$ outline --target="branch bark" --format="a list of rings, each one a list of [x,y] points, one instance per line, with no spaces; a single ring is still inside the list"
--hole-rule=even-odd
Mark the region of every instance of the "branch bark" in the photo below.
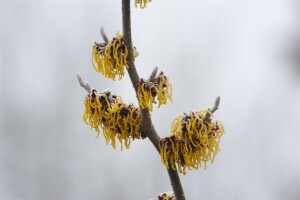
[[[123,27],[123,31],[124,43],[128,49],[128,53],[127,60],[129,68],[127,70],[133,86],[135,90],[137,95],[139,79],[139,76],[135,67],[134,59],[132,51],[131,25],[130,0],[122,0],[122,5]],[[141,129],[143,134],[148,137],[155,147],[159,153],[159,144],[160,138],[155,129],[152,122],[150,113],[147,108],[143,109],[140,106],[142,121]],[[169,176],[173,190],[176,200],[185,200],[185,197],[184,193],[179,176],[177,171],[169,167],[168,172]]]

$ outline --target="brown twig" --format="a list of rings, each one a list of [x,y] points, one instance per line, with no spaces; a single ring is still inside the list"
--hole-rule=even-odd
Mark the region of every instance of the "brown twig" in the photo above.
[[[127,59],[128,67],[129,65],[128,71],[132,84],[137,94],[138,89],[139,77],[135,67],[133,55],[132,50],[131,25],[130,6],[130,0],[122,0],[122,5],[123,27],[123,31],[124,43],[127,47],[129,49]],[[143,134],[148,137],[158,151],[159,151],[159,144],[160,138],[154,128],[148,108],[142,109],[140,106],[142,121],[141,129]],[[177,171],[172,169],[173,168],[168,168],[168,172],[169,176],[175,196],[176,200],[185,200],[184,192],[180,181],[179,176]]]
[[[213,108],[210,110],[211,111],[206,113],[204,121],[210,120],[209,119],[213,113],[217,110],[220,103],[220,96],[219,96],[216,98]]]
[[[91,88],[87,82],[85,83],[83,82],[78,72],[77,75],[77,79],[81,87],[85,89],[89,94],[91,90]]]
[[[152,82],[157,74],[158,70],[158,67],[155,67],[152,72],[148,80]]]
[[[100,28],[100,33],[102,37],[106,44],[108,44],[109,41],[107,36],[103,27]]]

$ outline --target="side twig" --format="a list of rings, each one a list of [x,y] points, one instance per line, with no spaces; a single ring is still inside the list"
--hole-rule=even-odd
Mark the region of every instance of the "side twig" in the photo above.
[[[219,96],[216,98],[213,108],[210,110],[211,111],[206,113],[204,121],[210,120],[209,119],[213,113],[217,110],[220,103],[220,96]]]
[[[101,27],[100,32],[101,35],[106,44],[108,44],[109,41],[107,36],[105,32],[103,27]]]
[[[148,80],[151,81],[153,81],[155,77],[156,76],[158,71],[158,67],[155,67],[152,72]]]
[[[81,87],[85,89],[89,94],[91,90],[91,88],[87,82],[85,83],[83,82],[81,77],[79,73],[77,73],[77,78],[79,83]]]

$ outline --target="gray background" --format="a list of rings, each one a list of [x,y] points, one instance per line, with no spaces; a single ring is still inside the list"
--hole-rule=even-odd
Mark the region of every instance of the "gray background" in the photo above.
[[[300,199],[300,133],[299,124],[300,120],[299,1],[169,1],[153,0],[145,10],[132,8],[132,28],[134,42],[140,54],[136,62],[137,69],[141,77],[147,77],[155,65],[170,77],[174,91],[174,102],[155,110],[152,115],[156,129],[162,137],[169,134],[170,123],[178,112],[206,108],[212,105],[216,96],[221,95],[221,105],[214,117],[223,121],[226,131],[220,142],[221,149],[214,162],[207,170],[189,171],[181,178],[187,199]],[[84,90],[78,86],[75,74],[79,71],[85,81],[100,91],[109,88],[123,97],[126,102],[137,103],[128,75],[121,81],[112,81],[96,73],[91,64],[91,47],[94,41],[101,41],[99,33],[100,25],[104,26],[110,38],[117,30],[121,31],[121,1],[1,1],[1,68],[0,85],[1,89],[0,120],[0,199],[107,199],[111,200],[124,199],[132,200],[149,199],[158,193],[171,190],[167,173],[151,143],[147,140],[133,142],[130,150],[119,151],[105,145],[103,135],[95,140],[96,133],[82,122]]]

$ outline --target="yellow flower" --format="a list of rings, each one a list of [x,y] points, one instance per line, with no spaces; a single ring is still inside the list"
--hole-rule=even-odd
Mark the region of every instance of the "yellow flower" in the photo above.
[[[84,122],[89,125],[96,130],[98,138],[101,128],[107,145],[109,142],[116,149],[116,140],[120,140],[119,141],[121,145],[121,151],[123,148],[123,143],[128,150],[131,140],[140,139],[140,130],[141,118],[140,113],[138,108],[131,104],[128,105],[123,103],[121,97],[112,94],[108,91],[101,93],[93,89],[87,96],[84,101],[85,107],[85,111],[83,117]]]
[[[125,73],[124,70],[124,65],[127,69],[128,67],[127,58],[128,54],[128,50],[124,43],[123,42],[123,36],[118,33],[117,33],[116,37],[115,37],[107,43],[106,42],[102,43],[96,43],[93,45],[92,52],[92,63],[96,71],[100,73],[106,77],[114,80],[118,76],[119,81],[123,77]],[[133,54],[135,58],[137,54],[137,53],[134,47],[133,48]]]
[[[158,196],[154,199],[157,200],[174,200],[175,198],[174,193],[170,191],[169,192],[165,192],[157,195]]]
[[[142,79],[140,81],[138,87],[138,96],[140,104],[142,108],[148,108],[151,112],[153,109],[153,103],[156,104],[158,100],[158,109],[162,104],[166,104],[168,99],[172,102],[173,102],[172,97],[172,86],[170,82],[169,81],[167,75],[166,77],[162,71],[158,76],[155,77],[151,80],[146,81]]]
[[[103,128],[104,136],[106,140],[107,144],[110,140],[113,147],[116,148],[115,141],[117,139],[118,139],[121,145],[121,151],[123,148],[123,141],[126,148],[129,149],[130,145],[130,142],[135,139],[140,139],[141,137],[140,127],[141,123],[141,118],[140,113],[138,108],[136,108],[133,104],[129,104],[120,103],[116,104],[115,104],[113,109],[111,110],[110,115],[110,119],[103,123]]]
[[[102,123],[110,118],[110,112],[108,112],[112,109],[112,105],[116,103],[122,102],[122,98],[115,95],[111,95],[110,91],[102,93],[98,92],[94,89],[87,95],[88,96],[84,99],[85,111],[83,117],[84,122],[88,124],[97,131],[98,135],[97,134],[97,138],[99,134],[99,127],[101,127]]]
[[[146,4],[152,1],[153,0],[135,0],[135,7],[137,7],[139,3],[140,8],[143,8],[141,9],[146,8]]]
[[[219,150],[219,141],[224,132],[223,124],[219,121],[212,120],[212,116],[209,110],[203,110],[201,111],[191,112],[188,114],[184,113],[184,114],[177,115],[172,124],[171,129],[171,135],[162,139],[160,142],[160,153],[163,164],[167,167],[171,167],[175,170],[177,166],[179,172],[185,174],[186,172],[186,166],[189,169],[198,169],[203,163],[205,170],[207,161],[213,162],[216,155]],[[210,117],[206,119],[206,114],[209,112]]]

